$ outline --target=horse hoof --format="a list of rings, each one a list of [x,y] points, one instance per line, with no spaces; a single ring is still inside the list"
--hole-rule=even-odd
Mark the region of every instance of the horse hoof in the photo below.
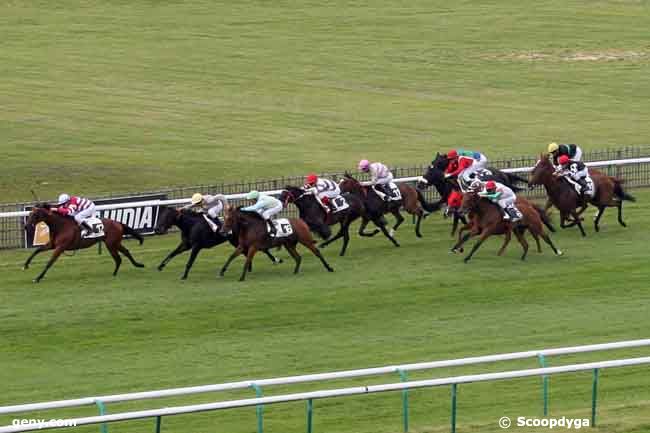
[[[145,266],[146,265],[139,263],[137,263],[136,262],[135,267],[140,268],[144,268]]]
[[[334,272],[334,269],[332,268],[328,268],[328,270],[327,268],[328,272]]]
[[[418,233],[416,233],[416,237],[421,238],[423,237],[422,234]]]
[[[558,256],[562,256],[564,254],[563,251],[559,250],[557,250],[556,255]]]
[[[468,264],[470,259],[468,258],[466,258],[462,261],[466,264]]]
[[[36,278],[37,279],[33,279],[33,283],[39,283],[40,281],[40,280]]]
[[[23,266],[22,269],[23,270],[28,270],[28,267],[27,266]]]
[[[282,264],[283,262],[283,260],[282,259],[278,259],[273,263],[278,264]]]
[[[392,237],[394,237],[395,231],[394,229],[390,229],[389,231],[389,235]]]
[[[183,276],[179,279],[183,280],[187,280],[187,276]]]
[[[161,271],[165,268],[162,266],[161,266],[157,267],[158,272],[159,271]]]

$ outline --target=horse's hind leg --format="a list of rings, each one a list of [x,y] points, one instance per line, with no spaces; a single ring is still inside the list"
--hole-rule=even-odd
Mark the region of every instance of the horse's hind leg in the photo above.
[[[418,238],[422,238],[422,235],[420,229],[421,223],[423,216],[423,214],[421,210],[417,213],[416,218],[416,222],[415,231],[416,235]]]
[[[551,239],[547,234],[543,233],[542,232],[541,236],[544,241],[551,247],[555,254],[559,256],[563,255],[563,252],[560,250],[556,248]]]
[[[385,224],[380,220],[382,219],[378,219],[373,221],[379,228],[384,235],[397,247],[401,246],[400,245],[387,230]]]
[[[45,275],[49,269],[63,252],[65,250],[62,248],[56,248],[53,252],[51,257],[44,269],[33,281],[36,283],[40,281]]]
[[[309,249],[312,253],[318,257],[323,265],[327,270],[328,272],[332,272],[334,271],[328,263],[324,258],[319,250],[313,243],[309,243],[309,241],[300,241],[301,245],[302,244]]]
[[[528,252],[529,246],[524,236],[524,232],[521,230],[515,230],[515,236],[516,236],[524,251],[521,260],[525,260],[526,257]]]
[[[280,259],[276,257],[267,249],[268,250],[264,250],[264,252],[274,265],[275,264],[279,264],[283,263],[282,259]]]
[[[369,222],[369,219],[365,218],[364,218],[359,228],[358,235],[366,237],[370,237],[374,236],[380,232],[380,230],[376,228],[373,232],[367,233],[365,232],[365,228],[366,228]],[[376,221],[375,224],[377,225]]]
[[[594,220],[594,228],[596,232],[599,232],[599,223],[602,216],[605,210],[605,206],[599,206],[598,208],[598,212]]]
[[[125,255],[133,265],[134,266],[138,268],[143,268],[146,266],[145,265],[136,261],[133,257],[128,249],[122,245],[118,245],[118,251]]]
[[[586,237],[586,232],[585,232],[579,215],[574,211],[572,214],[573,217],[575,222],[580,230],[582,236],[585,237]]]
[[[107,249],[108,249],[115,263],[115,268],[113,274],[114,278],[116,276],[118,272],[121,265],[122,261],[121,257],[120,257],[117,249],[109,248],[107,244]]]
[[[391,236],[393,236],[395,232],[404,221],[405,220],[398,208],[391,211],[391,213],[394,215],[396,219],[396,223],[393,227],[390,232]]]
[[[483,231],[480,238],[479,239],[474,245],[472,249],[468,255],[464,260],[465,264],[466,262],[467,264],[474,254],[479,248],[484,241],[491,235],[491,232],[485,231]]]
[[[34,258],[34,257],[42,252],[47,250],[51,248],[50,247],[48,243],[47,245],[43,245],[37,248],[28,258],[25,263],[23,267],[23,271],[28,269],[31,262]]]
[[[617,204],[618,212],[618,221],[621,226],[626,227],[628,227],[627,226],[623,219],[622,212],[623,201],[619,201]]]
[[[300,255],[297,253],[295,243],[294,245],[288,244],[286,244],[285,247],[289,253],[295,261],[294,274],[297,274],[299,271],[302,259]]]

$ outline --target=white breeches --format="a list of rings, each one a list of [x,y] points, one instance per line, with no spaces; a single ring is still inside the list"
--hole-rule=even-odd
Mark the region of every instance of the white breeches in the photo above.
[[[582,150],[580,147],[576,146],[576,152],[574,157],[572,158],[571,159],[575,161],[581,161],[582,155]]]
[[[474,170],[473,171],[486,169],[488,161],[486,156],[482,154],[481,153],[480,159],[475,161],[471,167],[469,168]]]
[[[221,212],[222,208],[222,206],[216,206],[207,210],[207,215],[214,219],[218,218],[218,216]]]
[[[74,216],[75,221],[79,224],[81,224],[85,219],[93,217],[95,212],[95,205],[93,204],[86,208],[85,210],[81,211],[75,215]]]
[[[390,173],[386,176],[381,178],[377,178],[375,182],[376,184],[381,185],[385,185],[390,183],[393,181],[393,177],[392,173]]]
[[[282,211],[283,207],[282,203],[280,203],[275,206],[271,208],[261,211],[260,214],[265,220],[269,220],[274,215]]]
[[[328,190],[317,193],[317,196],[320,200],[324,197],[328,197],[329,199],[333,199],[339,196],[340,194],[340,190],[338,186],[333,190]]]
[[[503,197],[497,202],[500,207],[504,209],[509,208],[507,207],[513,206],[516,200],[516,196],[512,195],[513,196],[507,196]]]

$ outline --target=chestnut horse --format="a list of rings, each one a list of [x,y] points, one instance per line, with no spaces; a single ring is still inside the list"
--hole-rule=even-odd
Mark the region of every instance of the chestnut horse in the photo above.
[[[141,268],[145,266],[135,260],[127,248],[122,245],[122,239],[124,235],[130,235],[137,239],[142,245],[144,238],[127,225],[108,219],[101,219],[104,226],[105,236],[92,239],[81,239],[81,230],[74,219],[60,214],[51,210],[50,204],[40,204],[30,211],[26,224],[33,226],[40,222],[47,224],[50,234],[50,242],[34,251],[24,264],[24,269],[28,269],[29,265],[34,257],[41,252],[50,249],[54,250],[50,259],[41,273],[33,280],[38,283],[54,263],[64,251],[74,251],[90,247],[101,241],[104,242],[115,263],[114,276],[116,275],[120,267],[122,260],[119,253],[127,257],[135,267]]]
[[[247,272],[257,251],[284,246],[296,263],[294,274],[298,274],[302,258],[296,251],[297,243],[302,244],[318,257],[329,273],[334,271],[323,257],[317,247],[307,224],[299,218],[289,218],[292,234],[282,237],[270,237],[267,231],[267,224],[261,216],[255,212],[242,211],[238,208],[227,206],[225,210],[225,219],[221,230],[223,234],[230,232],[239,233],[238,246],[227,260],[220,272],[220,276],[224,275],[230,263],[239,255],[247,251],[245,264],[239,281],[244,281]]]
[[[486,199],[480,197],[477,192],[471,191],[464,194],[460,212],[470,213],[470,223],[459,231],[459,239],[456,245],[452,248],[452,252],[462,251],[462,246],[471,236],[480,235],[479,239],[474,245],[468,256],[463,261],[467,263],[485,240],[492,235],[505,235],[505,240],[497,255],[502,255],[510,241],[513,231],[524,251],[521,260],[525,260],[528,252],[528,244],[524,236],[526,230],[530,231],[537,244],[538,252],[541,252],[540,237],[551,247],[556,255],[564,254],[555,247],[551,239],[545,232],[543,226],[547,225],[553,231],[552,226],[546,216],[545,212],[522,197],[517,198],[516,204],[522,215],[522,219],[515,223],[503,220],[502,213],[498,206]],[[462,232],[468,229],[472,230],[462,237]]]
[[[634,197],[624,191],[622,186],[623,180],[605,174],[597,170],[590,169],[589,172],[594,184],[595,196],[587,201],[582,200],[573,186],[568,181],[554,176],[555,168],[549,157],[543,153],[533,169],[529,186],[541,185],[545,187],[548,196],[547,209],[554,205],[560,212],[560,227],[565,228],[577,225],[581,232],[582,236],[586,236],[580,216],[590,203],[599,209],[594,222],[595,231],[599,232],[599,222],[604,212],[607,207],[618,207],[618,221],[621,226],[626,227],[622,214],[623,200],[635,201]],[[570,216],[573,220],[567,224]]]

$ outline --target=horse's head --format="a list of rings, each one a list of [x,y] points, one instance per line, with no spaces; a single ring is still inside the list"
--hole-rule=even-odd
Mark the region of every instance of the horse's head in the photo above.
[[[547,183],[551,178],[554,171],[554,167],[552,162],[550,158],[547,154],[541,154],[539,159],[533,168],[530,179],[528,184],[530,189],[531,188],[536,185],[541,185]]]
[[[361,195],[365,195],[365,190],[363,186],[360,182],[351,175],[345,171],[344,178],[339,182],[339,186],[342,192],[355,193]]]
[[[302,197],[305,191],[301,188],[288,185],[286,185],[285,188],[280,195],[279,199],[283,204],[286,209],[288,203],[295,203],[298,199]]]
[[[157,222],[154,230],[156,234],[166,234],[171,227],[178,222],[178,220],[180,217],[181,213],[178,209],[162,206],[159,211]]]
[[[432,164],[428,166],[424,174],[419,178],[416,186],[420,189],[423,189],[431,185],[435,186],[439,191],[443,189],[445,181],[444,173],[444,169],[441,169],[436,165],[432,163]]]
[[[32,209],[27,218],[26,225],[30,226],[34,226],[40,222],[45,221],[51,216],[52,212],[49,204],[43,203],[39,203]]]
[[[477,191],[471,190],[463,194],[461,203],[459,211],[460,214],[465,214],[469,212],[478,207],[479,201],[480,201],[480,197]]]
[[[437,152],[435,157],[432,161],[431,163],[431,167],[433,167],[444,172],[444,171],[447,167],[449,162],[447,155]]]
[[[224,209],[224,221],[221,227],[221,233],[226,234],[232,232],[236,228],[239,221],[240,212],[238,208],[230,205],[226,205]]]

